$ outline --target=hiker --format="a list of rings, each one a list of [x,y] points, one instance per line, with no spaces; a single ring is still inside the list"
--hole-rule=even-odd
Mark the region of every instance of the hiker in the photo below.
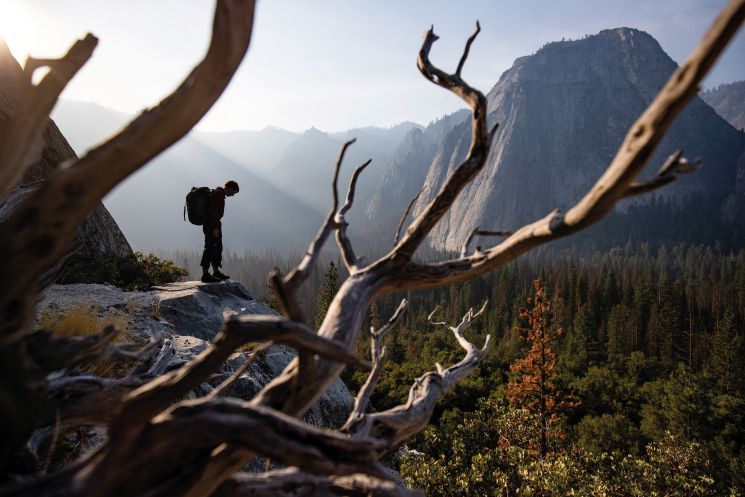
[[[239,192],[239,187],[236,181],[230,180],[225,183],[224,187],[218,187],[210,191],[207,207],[207,214],[203,224],[203,232],[205,236],[205,242],[203,255],[201,261],[203,273],[201,281],[207,283],[220,282],[218,281],[229,279],[229,276],[224,274],[220,271],[222,260],[222,237],[221,220],[224,214],[225,202],[225,197],[230,197]],[[213,269],[213,274],[209,273],[210,264]]]

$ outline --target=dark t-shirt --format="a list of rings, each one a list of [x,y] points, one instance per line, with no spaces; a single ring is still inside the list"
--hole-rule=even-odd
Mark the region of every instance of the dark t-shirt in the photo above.
[[[223,187],[218,187],[210,191],[210,194],[208,208],[208,225],[213,228],[221,228],[221,220],[224,214],[225,202],[225,191]]]

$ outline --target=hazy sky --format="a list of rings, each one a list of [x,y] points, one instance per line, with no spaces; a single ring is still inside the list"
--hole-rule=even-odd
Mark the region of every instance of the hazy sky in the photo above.
[[[690,52],[725,2],[721,0],[563,0],[472,1],[418,0],[264,0],[259,3],[252,42],[246,59],[223,97],[199,125],[202,130],[258,129],[275,126],[298,131],[313,126],[330,132],[365,125],[386,126],[409,119],[423,124],[463,106],[456,97],[424,80],[414,64],[424,31],[431,23],[441,38],[435,45],[430,58],[441,67],[452,72],[477,18],[483,28],[462,74],[473,85],[487,92],[516,57],[533,53],[546,42],[592,34],[606,28],[624,26],[642,29],[654,36],[670,56],[680,63]],[[93,57],[67,88],[62,98],[95,102],[111,108],[131,113],[155,104],[178,85],[207,49],[213,4],[213,0],[0,0],[0,34],[21,61],[29,52],[37,57],[60,56],[74,40],[90,31],[101,39]],[[706,81],[706,87],[745,78],[745,34],[741,31]]]

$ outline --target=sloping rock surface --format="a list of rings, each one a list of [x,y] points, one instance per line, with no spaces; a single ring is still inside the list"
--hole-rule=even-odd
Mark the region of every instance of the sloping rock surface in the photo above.
[[[145,341],[154,335],[164,333],[173,341],[175,357],[170,366],[171,370],[182,367],[194,360],[208,345],[220,328],[224,319],[232,315],[249,314],[275,314],[273,310],[256,299],[239,283],[229,281],[221,283],[180,282],[157,287],[145,292],[125,292],[115,286],[95,284],[55,285],[48,288],[37,305],[37,315],[61,315],[74,308],[94,308],[100,316],[123,318],[127,323],[127,335],[134,341]],[[249,368],[232,386],[227,394],[244,399],[250,399],[295,357],[295,350],[282,345],[275,345],[255,360]],[[305,421],[321,427],[337,427],[343,424],[353,405],[352,394],[338,378],[305,417]],[[239,351],[232,355],[226,363],[210,380],[194,392],[195,397],[205,395],[236,371],[246,358],[246,353]]]
[[[21,181],[20,187],[0,199],[0,226],[5,222],[10,210],[8,206],[19,202],[33,190],[35,184],[51,175],[61,162],[78,157],[75,153],[54,122],[50,118],[43,134],[41,148],[35,152],[35,156]],[[131,254],[132,250],[124,235],[103,204],[99,203],[83,222],[76,233],[75,240],[82,243],[82,247],[78,255],[87,258],[97,259],[114,256],[125,256]],[[10,121],[17,107],[23,80],[23,72],[20,66],[10,53],[5,43],[0,38],[0,143],[4,140],[9,128]]]

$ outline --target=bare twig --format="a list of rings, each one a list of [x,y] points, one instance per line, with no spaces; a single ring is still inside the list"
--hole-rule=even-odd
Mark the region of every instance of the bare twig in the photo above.
[[[678,174],[688,173],[697,170],[701,163],[700,159],[691,162],[682,156],[683,152],[680,148],[668,157],[654,177],[648,181],[631,183],[624,195],[624,198],[647,193],[663,186],[675,180]]]
[[[366,167],[370,164],[372,159],[369,159],[355,170],[349,184],[345,203],[338,211],[335,216],[335,222],[337,227],[336,234],[336,240],[347,269],[350,274],[357,270],[361,260],[356,256],[350,241],[346,233],[348,224],[344,216],[351,207],[353,203],[357,181],[359,176]]]
[[[111,427],[112,439],[118,434],[130,436],[134,426],[144,426],[145,420],[160,410],[177,401],[203,382],[239,347],[245,343],[271,340],[276,343],[282,343],[304,351],[330,358],[344,364],[351,364],[368,371],[371,365],[353,355],[342,345],[318,335],[305,324],[277,316],[261,315],[240,315],[230,319],[216,336],[211,345],[186,367],[160,377],[132,393],[122,410],[123,414],[116,424]]]
[[[335,166],[332,183],[332,188],[333,204],[315,238],[309,247],[300,263],[288,274],[284,281],[286,289],[291,294],[308,278],[323,245],[329,236],[337,227],[335,219],[339,204],[338,189],[338,179],[344,156],[348,147],[354,143],[357,139],[353,139],[343,143]]]
[[[458,74],[448,74],[431,64],[428,57],[432,44],[438,39],[431,28],[426,34],[417,63],[421,73],[432,82],[456,94],[470,106],[473,112],[471,142],[465,160],[448,176],[439,192],[412,223],[394,249],[396,255],[408,260],[437,223],[450,208],[460,192],[483,168],[488,154],[489,142],[489,135],[486,121],[487,103],[483,94],[463,81]],[[466,55],[471,43],[467,43],[461,62],[465,61]],[[478,29],[470,41],[478,34]]]
[[[413,206],[416,202],[422,193],[421,189],[411,200],[407,206],[397,228],[396,233],[394,239],[394,246],[397,244],[400,238],[401,230],[403,227],[404,223],[408,216]]]
[[[461,72],[469,53],[471,45],[479,33],[481,28],[480,27],[480,23],[476,20],[476,28],[473,34],[468,38],[464,51],[456,69],[455,76],[459,78],[461,77]]]
[[[479,228],[475,228],[471,233],[464,243],[461,250],[460,257],[462,258],[467,256],[471,243],[474,237],[478,236],[501,237],[507,236],[511,236],[513,233],[509,231],[492,231],[480,230]],[[478,245],[476,249],[479,252],[481,249]]]
[[[367,408],[371,396],[376,386],[383,367],[385,356],[385,349],[382,344],[383,340],[387,334],[399,321],[407,304],[406,299],[403,299],[394,314],[384,326],[378,330],[371,328],[370,332],[371,336],[371,354],[373,367],[365,383],[361,388],[355,399],[353,408],[344,426],[341,431],[345,432],[354,423],[356,419],[362,416]]]
[[[347,148],[356,142],[356,138],[353,138],[342,145],[337,161],[335,165],[334,173],[332,183],[332,192],[333,204],[331,212],[336,213],[338,209],[339,198],[338,193],[338,179],[343,161]]]
[[[371,163],[372,159],[369,159],[356,168],[350,181],[347,192],[345,203],[337,212],[337,217],[343,217],[346,213],[351,207],[353,203],[356,188],[356,184],[360,175],[369,164]]]

